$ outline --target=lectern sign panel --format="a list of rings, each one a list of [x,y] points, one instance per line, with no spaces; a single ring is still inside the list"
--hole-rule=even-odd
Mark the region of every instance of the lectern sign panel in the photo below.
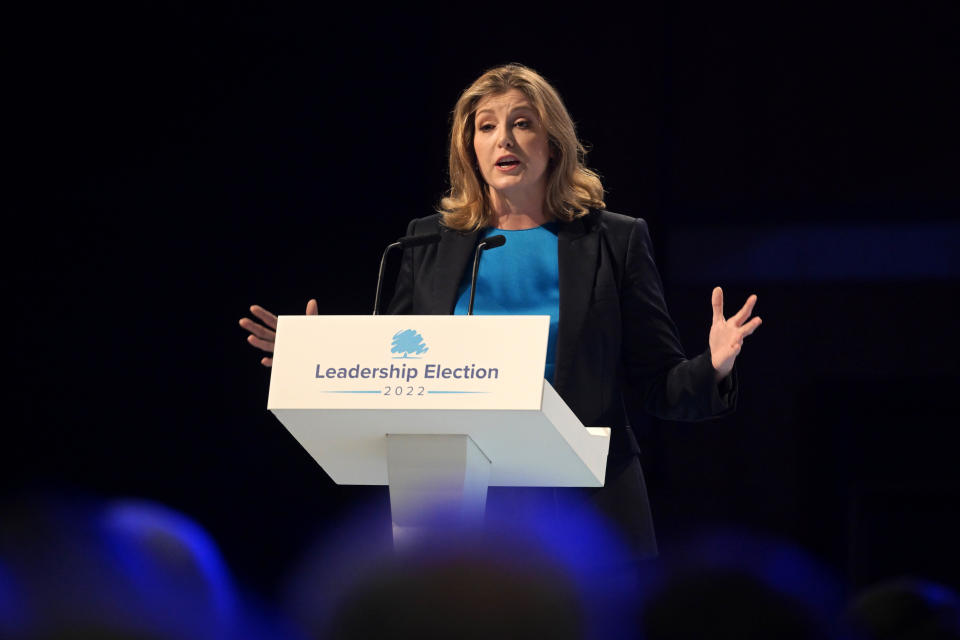
[[[278,326],[268,408],[273,409],[478,409],[539,410],[550,316],[280,316]]]

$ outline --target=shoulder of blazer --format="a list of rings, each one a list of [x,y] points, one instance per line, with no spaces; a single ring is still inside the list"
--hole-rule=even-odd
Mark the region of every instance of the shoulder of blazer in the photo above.
[[[441,230],[442,226],[440,223],[440,214],[434,212],[434,214],[414,219],[409,222],[408,227],[408,235],[425,235],[436,232]]]
[[[442,216],[438,212],[430,215],[411,220],[408,226],[408,232],[413,232],[412,235],[425,235],[439,232],[443,234],[452,234],[462,236],[466,236],[471,235],[476,232],[460,232],[445,226],[442,221]]]
[[[604,210],[600,210],[596,212],[597,221],[605,230],[615,233],[624,233],[629,234],[633,232],[634,228],[639,222],[642,226],[646,227],[646,223],[643,219]]]
[[[625,256],[632,242],[644,242],[649,236],[648,225],[644,219],[603,210],[598,210],[585,217],[593,218],[589,224],[597,229],[602,238],[602,242],[612,249],[617,256]]]
[[[598,232],[600,243],[605,249],[613,267],[618,287],[623,283],[629,261],[645,251],[653,254],[650,245],[648,226],[644,219],[603,210],[592,212],[594,218],[593,223]]]

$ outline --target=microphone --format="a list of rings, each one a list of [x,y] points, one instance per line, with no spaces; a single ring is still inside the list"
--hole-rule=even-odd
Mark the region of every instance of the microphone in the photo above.
[[[471,281],[469,302],[467,315],[472,315],[473,311],[476,283],[478,275],[479,260],[482,252],[486,250],[496,248],[504,245],[506,241],[505,235],[495,235],[487,238],[480,242],[476,248]]]
[[[388,245],[382,255],[376,288],[374,306],[372,315],[378,315],[381,299],[382,282],[385,270],[387,255],[394,249],[398,247],[404,249],[422,246],[432,244],[439,242],[441,237],[440,233],[433,233],[433,234],[406,236],[400,238],[395,242]]]

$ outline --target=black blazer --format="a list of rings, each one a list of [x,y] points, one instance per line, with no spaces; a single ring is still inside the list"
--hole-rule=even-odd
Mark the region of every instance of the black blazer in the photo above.
[[[630,394],[650,413],[663,419],[691,421],[716,417],[733,411],[737,392],[735,373],[717,385],[709,351],[689,360],[685,356],[674,324],[667,310],[645,221],[605,211],[594,212],[558,227],[559,289],[560,299],[554,387],[584,425],[612,427],[606,486],[592,496],[622,527],[640,554],[656,553],[647,497],[638,458],[639,448],[628,424],[622,394]],[[441,234],[441,242],[404,251],[390,314],[445,315],[453,313],[459,283],[472,258],[480,234],[455,232],[442,226],[439,214],[410,221],[407,235]]]

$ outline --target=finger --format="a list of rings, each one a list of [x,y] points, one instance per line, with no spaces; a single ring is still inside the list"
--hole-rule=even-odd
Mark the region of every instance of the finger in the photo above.
[[[254,315],[269,327],[275,330],[277,327],[277,316],[276,316],[267,310],[257,305],[252,305],[250,308],[251,313]]]
[[[306,311],[306,315],[318,315],[318,304],[316,299],[310,299],[307,304]]]
[[[275,343],[272,341],[265,340],[257,337],[251,334],[247,338],[248,342],[255,347],[268,352],[273,352]]]
[[[275,332],[247,318],[244,318],[239,321],[240,326],[246,330],[260,338],[271,341],[275,340]]]
[[[271,367],[272,365],[272,361],[273,359],[269,357],[263,357],[260,362],[263,366],[267,367]]]
[[[750,317],[757,300],[757,295],[750,295],[744,305],[730,320],[734,322],[735,326],[740,326]]]
[[[762,323],[761,317],[755,317],[747,323],[741,327],[741,336],[744,337],[751,335]]]
[[[723,321],[723,290],[719,287],[715,287],[712,293],[713,321],[715,323]]]
[[[736,357],[740,353],[743,344],[742,340],[738,340],[729,345],[730,353],[731,357]]]

